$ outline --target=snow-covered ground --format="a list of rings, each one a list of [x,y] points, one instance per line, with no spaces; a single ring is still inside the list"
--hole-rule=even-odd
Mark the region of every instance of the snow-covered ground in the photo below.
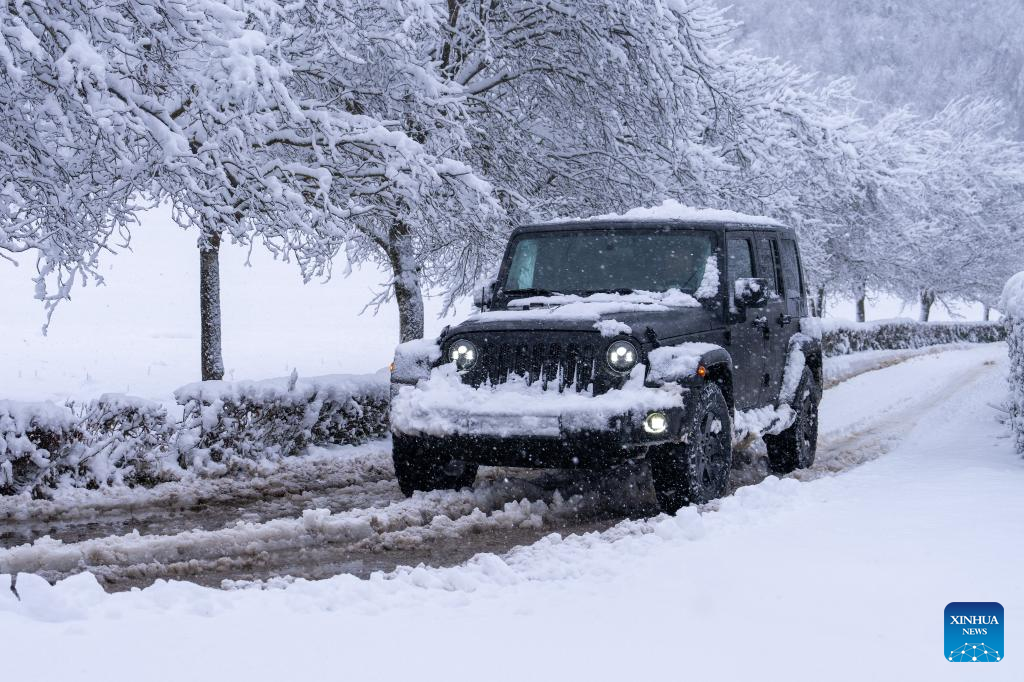
[[[503,555],[483,554],[455,568],[403,568],[362,581],[348,574],[320,581],[276,580],[261,587],[223,591],[177,582],[160,582],[146,589],[107,595],[87,572],[50,585],[24,573],[16,583],[22,601],[0,588],[0,638],[5,679],[299,679],[329,677],[364,679],[638,679],[877,679],[910,680],[961,679],[966,673],[943,659],[943,608],[951,601],[999,601],[1010,619],[1005,660],[970,674],[973,679],[1024,679],[1024,640],[1013,623],[1024,608],[1024,531],[1024,463],[1014,452],[991,401],[1004,390],[1006,346],[996,345],[926,355],[845,381],[825,393],[818,463],[811,470],[783,480],[769,477],[709,506],[647,520],[623,520],[603,532],[564,537],[553,535]],[[522,523],[544,523],[545,507],[507,508],[477,514],[477,533],[488,517],[510,513]],[[291,532],[320,533],[345,519],[344,513],[306,516]],[[451,498],[422,496],[378,509],[380,518],[399,518],[401,505],[453,504]],[[126,553],[148,541],[143,537],[123,539]],[[268,524],[254,524],[250,540],[257,543]],[[1,564],[30,548],[0,552]],[[246,525],[224,529],[242,542]]]

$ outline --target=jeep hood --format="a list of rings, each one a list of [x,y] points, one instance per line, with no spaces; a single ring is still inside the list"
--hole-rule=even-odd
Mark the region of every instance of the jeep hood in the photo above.
[[[662,338],[707,330],[714,325],[716,317],[691,296],[676,290],[665,292],[637,292],[629,294],[594,294],[589,296],[561,295],[534,297],[512,300],[506,309],[489,311],[475,314],[449,331],[448,336],[461,333],[493,331],[584,331],[599,332],[608,337],[626,333],[640,338],[649,326]]]

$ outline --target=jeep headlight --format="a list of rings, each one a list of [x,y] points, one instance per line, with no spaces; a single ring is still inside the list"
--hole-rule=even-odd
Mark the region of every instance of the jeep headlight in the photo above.
[[[456,366],[457,370],[462,371],[470,369],[478,362],[479,352],[475,344],[468,340],[464,339],[459,339],[450,345],[448,354],[450,359]]]
[[[613,343],[608,347],[606,355],[606,360],[610,368],[616,372],[627,373],[638,363],[638,352],[636,347],[631,342],[620,340]]]

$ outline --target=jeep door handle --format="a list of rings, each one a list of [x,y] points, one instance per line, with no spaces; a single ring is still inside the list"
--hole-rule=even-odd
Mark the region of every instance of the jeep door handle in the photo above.
[[[778,320],[779,326],[785,326],[791,323],[793,319],[792,315],[784,314],[780,314]]]

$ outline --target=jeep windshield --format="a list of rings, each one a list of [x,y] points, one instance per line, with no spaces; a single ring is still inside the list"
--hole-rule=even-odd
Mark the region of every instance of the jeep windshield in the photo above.
[[[556,294],[630,293],[636,291],[662,292],[674,289],[690,294],[695,293],[702,282],[708,260],[715,253],[716,239],[714,233],[679,229],[610,229],[523,234],[515,240],[503,288],[506,295],[521,296],[542,296]]]

